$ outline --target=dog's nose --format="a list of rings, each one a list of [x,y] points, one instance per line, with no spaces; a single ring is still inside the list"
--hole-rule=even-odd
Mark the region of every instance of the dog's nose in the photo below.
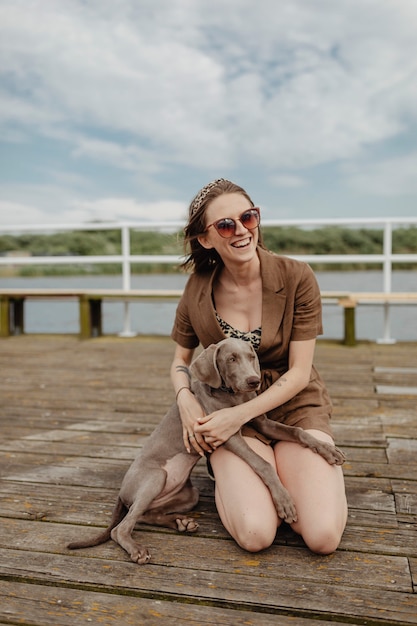
[[[257,389],[260,383],[260,379],[258,377],[254,376],[247,378],[247,386],[252,389]]]

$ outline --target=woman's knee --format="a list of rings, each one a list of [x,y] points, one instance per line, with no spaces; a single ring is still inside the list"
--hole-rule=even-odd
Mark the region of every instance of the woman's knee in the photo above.
[[[278,526],[280,522],[277,515],[269,490],[258,475],[254,473],[247,463],[232,453],[224,449],[218,449],[211,457],[212,465],[216,479],[216,485],[215,496],[217,509],[224,526],[239,545],[248,552],[258,552],[269,547],[274,540]],[[255,439],[249,439],[247,444],[275,468],[275,462],[272,448]]]
[[[335,527],[323,527],[311,532],[302,533],[302,536],[306,544],[312,552],[321,555],[329,555],[336,551],[336,550],[340,544],[341,538],[341,534]]]
[[[277,524],[264,524],[259,521],[259,516],[255,512],[253,516],[245,515],[241,520],[238,528],[234,529],[233,536],[240,547],[249,552],[255,553],[269,548],[275,539],[277,528]]]
[[[328,514],[323,515],[320,519],[315,518],[305,519],[303,523],[298,522],[292,527],[296,532],[301,535],[305,543],[313,553],[323,555],[327,555],[336,551],[340,544],[346,524],[347,514],[347,506],[340,508],[334,515]]]

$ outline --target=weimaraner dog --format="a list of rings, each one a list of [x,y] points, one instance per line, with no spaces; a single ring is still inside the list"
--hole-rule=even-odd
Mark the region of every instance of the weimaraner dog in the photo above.
[[[141,564],[148,563],[151,557],[147,548],[133,540],[132,534],[137,522],[172,528],[180,531],[195,532],[199,525],[191,518],[183,515],[196,507],[199,497],[198,490],[191,484],[190,473],[200,457],[193,449],[188,453],[184,447],[182,426],[177,405],[175,402],[160,423],[147,440],[125,475],[108,528],[89,540],[70,543],[67,548],[74,549],[95,546],[112,539],[125,549],[132,561]],[[191,388],[207,414],[224,407],[237,405],[253,398],[261,383],[259,363],[255,352],[249,343],[238,339],[226,339],[203,350],[192,362],[190,370],[193,377]],[[296,511],[291,497],[280,481],[275,470],[250,448],[239,431],[222,445],[246,461],[262,479],[269,489],[279,517],[290,523],[296,520]],[[251,426],[272,440],[283,440],[297,442],[321,455],[331,464],[342,464],[345,459],[344,454],[335,446],[318,440],[300,428],[287,426],[261,416],[251,421]]]

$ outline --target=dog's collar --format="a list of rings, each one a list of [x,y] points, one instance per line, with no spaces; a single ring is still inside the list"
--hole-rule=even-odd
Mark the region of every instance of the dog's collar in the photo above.
[[[232,388],[226,387],[223,383],[222,386],[219,388],[218,389],[223,392],[229,393],[230,394],[234,394],[234,392]]]

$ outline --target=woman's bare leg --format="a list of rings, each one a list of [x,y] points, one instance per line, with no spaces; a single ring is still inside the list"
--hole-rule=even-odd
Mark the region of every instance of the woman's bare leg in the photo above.
[[[274,540],[277,529],[281,521],[278,517],[268,489],[247,463],[228,450],[220,447],[210,457],[213,470],[216,480],[215,497],[217,509],[222,522],[225,527],[238,544],[244,549],[251,552],[257,552],[270,546]],[[246,443],[275,468],[274,452],[272,447],[254,438],[245,437]]]
[[[336,550],[339,544],[346,524],[347,514],[347,505],[345,493],[343,472],[340,466],[329,465],[321,456],[295,443],[281,441],[274,445],[277,470],[282,482],[291,495],[295,503],[298,519],[291,527],[302,536],[308,547],[314,552],[321,554],[328,554]],[[332,443],[332,438],[320,430],[308,429],[310,433],[319,439]]]

